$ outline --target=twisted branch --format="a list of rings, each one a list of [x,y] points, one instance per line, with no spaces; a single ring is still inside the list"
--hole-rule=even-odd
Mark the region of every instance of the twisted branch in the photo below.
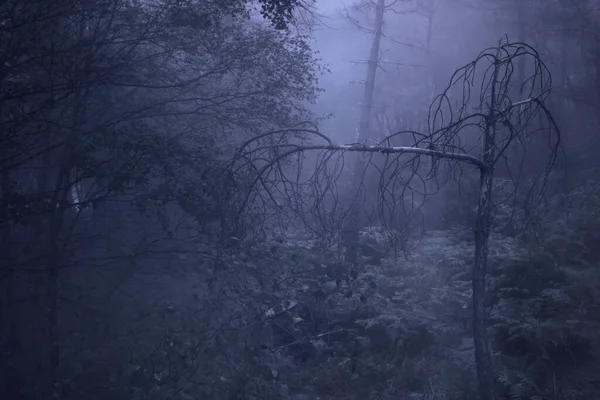
[[[337,144],[310,123],[263,134],[241,144],[228,164],[231,176],[244,176],[242,187],[233,201],[238,217],[249,212],[271,218],[286,226],[296,222],[313,234],[335,231],[348,211],[347,190],[350,172],[345,167],[345,154],[358,152],[369,154],[369,161],[363,177],[369,176],[367,169],[378,173],[378,211],[384,225],[394,218],[409,219],[418,213],[423,201],[415,201],[436,193],[449,179],[460,181],[461,177],[474,171],[494,173],[495,167],[503,160],[515,190],[509,196],[514,197],[519,186],[521,163],[508,162],[507,152],[513,148],[527,149],[534,135],[545,134],[549,144],[549,159],[544,169],[529,187],[531,200],[542,192],[550,170],[555,162],[560,142],[557,126],[545,103],[551,89],[550,73],[533,48],[523,43],[509,43],[505,39],[497,46],[484,50],[471,62],[456,71],[444,91],[434,99],[429,109],[427,132],[402,131],[391,134],[378,144],[368,145],[361,143]],[[524,58],[531,74],[517,86],[512,80],[518,58]],[[482,146],[486,131],[494,136],[493,159],[486,159]],[[312,161],[312,168],[306,168],[306,161]],[[362,185],[362,192],[369,185]]]

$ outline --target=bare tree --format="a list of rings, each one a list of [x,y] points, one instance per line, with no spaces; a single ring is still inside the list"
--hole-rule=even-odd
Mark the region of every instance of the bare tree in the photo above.
[[[552,116],[544,104],[551,91],[550,73],[534,48],[522,43],[511,43],[503,39],[498,46],[484,50],[474,60],[455,72],[445,90],[430,105],[428,132],[404,131],[393,134],[377,145],[372,146],[361,143],[343,145],[335,143],[315,128],[306,126],[263,134],[245,142],[238,150],[231,162],[231,169],[253,171],[248,190],[237,205],[243,211],[250,207],[272,213],[274,208],[289,217],[289,211],[302,214],[301,219],[308,222],[307,213],[317,219],[325,216],[340,215],[336,182],[344,156],[348,152],[368,155],[371,166],[374,155],[381,154],[385,160],[380,170],[379,203],[380,213],[399,211],[408,220],[421,205],[414,205],[414,196],[430,196],[446,181],[445,176],[455,176],[457,180],[463,175],[478,172],[480,176],[478,210],[474,227],[475,248],[472,271],[473,332],[475,348],[475,359],[481,400],[493,400],[495,379],[491,351],[486,333],[487,312],[484,303],[488,257],[488,247],[496,204],[495,187],[496,167],[502,162],[510,172],[520,160],[507,160],[508,150],[517,145],[527,150],[533,136],[545,135],[549,145],[547,163],[539,174],[524,181],[517,172],[512,177],[512,190],[509,196],[515,197],[519,191],[527,190],[528,205],[532,206],[541,200],[551,170],[555,164],[560,142],[560,134]],[[302,167],[302,152],[320,151],[314,170],[307,179],[301,179],[300,173],[290,173],[288,160],[296,160],[298,170]],[[532,71],[522,84],[524,97],[516,100],[510,84],[521,59],[525,59]],[[390,145],[392,138],[408,135],[413,145],[397,147]],[[430,159],[427,169],[423,169],[424,159]],[[545,121],[543,129],[539,128],[540,120]],[[295,143],[294,138],[303,138]]]

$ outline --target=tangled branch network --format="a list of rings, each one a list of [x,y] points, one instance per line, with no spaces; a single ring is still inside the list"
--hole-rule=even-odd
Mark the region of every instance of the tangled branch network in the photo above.
[[[310,123],[259,135],[241,144],[230,162],[229,169],[232,176],[243,176],[243,189],[233,201],[239,216],[253,214],[286,225],[295,222],[317,235],[339,230],[340,222],[348,211],[348,187],[357,194],[360,189],[356,184],[348,185],[354,175],[368,176],[366,169],[373,168],[379,176],[377,206],[384,225],[399,219],[406,220],[419,213],[425,197],[434,194],[450,179],[459,181],[463,175],[478,171],[492,173],[501,162],[511,184],[513,198],[518,190],[522,169],[518,160],[513,159],[513,153],[526,157],[533,138],[538,144],[543,139],[548,145],[548,160],[538,178],[528,180],[531,193],[541,193],[558,153],[560,141],[558,128],[545,103],[551,91],[551,74],[535,50],[525,43],[510,43],[504,38],[497,46],[484,50],[471,62],[456,71],[447,86],[429,105],[427,132],[405,131],[393,133],[374,146],[361,143],[337,144]],[[345,155],[358,152],[367,160],[364,171],[353,171],[345,166]],[[526,72],[517,77],[517,70]]]

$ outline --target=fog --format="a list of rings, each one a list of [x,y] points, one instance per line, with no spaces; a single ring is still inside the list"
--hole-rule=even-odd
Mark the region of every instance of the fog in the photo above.
[[[482,9],[461,1],[432,1],[431,29],[428,12],[417,9],[412,2],[399,2],[385,13],[380,55],[381,63],[377,71],[375,101],[377,113],[385,109],[390,118],[426,117],[428,103],[447,83],[455,70],[468,62],[483,49],[495,45],[506,35],[513,40],[518,40],[513,22],[502,20],[493,9]],[[353,2],[321,1],[315,4],[318,20],[314,29],[312,43],[320,58],[330,71],[320,79],[324,91],[315,110],[322,116],[331,115],[322,129],[340,142],[352,142],[357,128],[369,53],[373,38],[373,22],[374,7],[360,6]],[[430,44],[427,39],[430,28]]]
[[[591,400],[600,398],[600,247],[600,112],[600,5],[597,0],[226,0],[6,0],[0,7],[0,400]]]

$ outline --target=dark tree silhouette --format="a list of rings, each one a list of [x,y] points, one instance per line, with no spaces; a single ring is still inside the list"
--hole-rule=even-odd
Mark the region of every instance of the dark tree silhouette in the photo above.
[[[460,177],[475,172],[479,173],[479,199],[474,231],[475,247],[472,269],[473,335],[480,396],[481,400],[493,400],[495,378],[491,351],[486,331],[487,314],[485,305],[488,247],[496,205],[495,196],[495,179],[499,164],[506,164],[504,173],[512,179],[512,189],[508,195],[503,191],[503,201],[516,196],[518,192],[526,190],[530,211],[538,210],[550,171],[555,165],[560,143],[559,131],[545,103],[551,89],[550,73],[534,48],[522,43],[510,43],[504,38],[498,46],[484,50],[471,62],[455,72],[446,88],[430,106],[428,132],[403,131],[391,135],[375,147],[360,143],[344,145],[337,144],[313,127],[299,126],[254,137],[240,147],[231,162],[230,171],[247,170],[250,177],[246,192],[231,203],[241,211],[250,210],[272,215],[274,208],[286,221],[295,220],[315,231],[338,228],[341,217],[348,211],[339,199],[338,185],[344,155],[349,152],[370,154],[369,164],[375,166],[375,155],[380,155],[379,212],[388,228],[394,215],[403,221],[400,234],[405,247],[414,235],[410,226],[422,205],[414,200],[417,196],[426,197],[435,193],[448,176]],[[521,165],[518,160],[507,160],[508,150],[516,146],[526,149],[534,137],[544,135],[549,145],[547,163],[537,176],[529,176],[526,181],[510,166]],[[305,152],[318,151],[314,168],[309,174],[300,174]],[[522,59],[531,74],[522,82],[513,82],[513,74]],[[391,145],[391,140],[399,136],[410,137],[413,145],[397,147]],[[515,100],[514,93],[520,93],[522,97]]]
[[[223,156],[215,137],[240,142],[240,136],[289,125],[310,115],[302,104],[315,98],[318,67],[306,42],[291,34],[276,32],[265,24],[248,24],[243,17],[247,2],[171,1],[152,2],[61,0],[51,2],[14,0],[0,4],[0,65],[0,253],[0,279],[7,306],[0,319],[9,332],[9,353],[0,364],[15,365],[15,370],[28,377],[20,389],[45,399],[58,397],[71,343],[63,330],[77,317],[64,309],[76,296],[93,296],[93,290],[82,289],[98,278],[84,277],[86,269],[105,271],[112,262],[125,267],[111,277],[109,285],[98,285],[108,298],[136,269],[129,267],[144,258],[155,260],[190,245],[220,217],[220,195],[231,188],[219,178]]]

